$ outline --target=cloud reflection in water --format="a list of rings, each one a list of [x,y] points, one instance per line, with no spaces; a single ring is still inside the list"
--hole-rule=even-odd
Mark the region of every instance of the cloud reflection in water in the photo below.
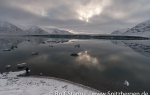
[[[93,57],[89,55],[87,51],[83,51],[85,52],[81,52],[79,53],[79,57],[77,57],[76,61],[77,61],[81,64],[83,64],[89,66],[94,66],[98,64],[98,61],[96,57]]]

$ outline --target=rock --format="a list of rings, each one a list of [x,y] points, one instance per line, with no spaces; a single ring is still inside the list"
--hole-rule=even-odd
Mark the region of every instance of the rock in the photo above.
[[[11,68],[11,65],[6,65],[5,68],[7,69]]]

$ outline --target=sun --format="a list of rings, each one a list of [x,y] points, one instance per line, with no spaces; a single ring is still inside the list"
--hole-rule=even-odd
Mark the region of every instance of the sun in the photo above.
[[[89,19],[94,16],[97,15],[99,15],[102,11],[102,6],[98,5],[100,4],[95,4],[91,3],[85,6],[79,6],[81,7],[77,10],[78,16],[79,19],[84,21],[89,22]]]

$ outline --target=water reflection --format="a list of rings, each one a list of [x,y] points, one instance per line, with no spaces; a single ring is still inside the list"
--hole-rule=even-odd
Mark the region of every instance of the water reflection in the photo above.
[[[69,55],[76,57],[80,55],[77,53],[73,53]]]
[[[17,48],[9,52],[3,52],[1,48],[0,55],[0,72],[13,71],[18,71],[17,64],[25,62],[27,66],[31,69],[31,75],[40,75],[41,72],[45,76],[49,76],[61,78],[80,83],[94,88],[103,91],[126,91],[130,92],[137,91],[135,92],[149,91],[150,85],[149,86],[150,80],[150,63],[149,65],[150,60],[149,58],[141,55],[135,52],[130,48],[125,48],[132,45],[132,46],[140,47],[140,45],[126,44],[133,41],[123,42],[118,43],[127,47],[123,47],[112,44],[112,41],[102,40],[75,40],[63,39],[66,41],[62,43],[62,39],[58,39],[36,38],[27,38],[5,38],[4,39],[0,38],[0,45],[2,48],[4,44],[12,43],[12,44],[16,43]],[[130,85],[129,87],[124,86],[125,79],[129,81]],[[75,58],[69,55],[73,53],[77,53],[80,55]],[[7,64],[11,64],[11,68],[6,70],[5,67]],[[38,55],[34,56],[31,55],[32,52],[38,52]],[[78,44],[82,45],[79,49],[74,47]],[[136,44],[142,44],[147,42],[141,42],[137,41]],[[48,46],[51,44],[55,47],[51,48]],[[145,47],[149,46],[147,45],[144,44],[144,48]],[[43,41],[46,44],[42,44]],[[117,42],[113,42],[113,43],[117,43]],[[143,44],[142,47],[143,49]]]
[[[149,40],[145,41],[147,40],[142,41],[144,40],[139,41],[131,40],[133,41],[126,40],[128,41],[123,40],[125,41],[110,41],[113,43],[117,45],[124,46],[125,47],[129,47],[135,51],[136,52],[140,54],[145,56],[150,57],[150,44]]]
[[[18,48],[18,44],[21,44],[22,42],[22,45],[30,44],[37,45],[42,44],[55,43],[62,43],[69,42],[69,40],[67,39],[50,39],[46,38],[34,37],[0,37],[0,50],[6,51],[10,51],[15,49]],[[49,47],[54,47],[52,46],[54,45],[50,44]]]
[[[79,64],[83,64],[87,66],[91,66],[94,65],[94,66],[98,64],[98,61],[96,57],[93,57],[89,55],[87,51],[83,51],[85,52],[80,52],[79,55],[80,56],[76,58],[78,59],[76,59]]]
[[[18,44],[19,44],[26,41],[27,42],[29,42],[33,44],[39,44],[43,42],[44,38],[36,38],[22,37],[0,37],[0,49],[3,50],[7,50],[5,49],[12,50],[16,48],[18,48]]]

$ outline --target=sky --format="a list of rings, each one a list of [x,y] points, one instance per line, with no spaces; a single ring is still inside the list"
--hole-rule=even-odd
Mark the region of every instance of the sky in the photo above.
[[[134,27],[136,25],[140,23],[150,19],[150,0],[0,0],[0,21],[7,21],[12,23],[16,25],[21,25],[26,26],[31,25],[35,25],[47,30],[49,30],[49,28],[56,28],[60,29],[67,30],[73,33],[83,33],[81,34],[89,33],[104,34],[108,34],[116,30],[121,29]]]

